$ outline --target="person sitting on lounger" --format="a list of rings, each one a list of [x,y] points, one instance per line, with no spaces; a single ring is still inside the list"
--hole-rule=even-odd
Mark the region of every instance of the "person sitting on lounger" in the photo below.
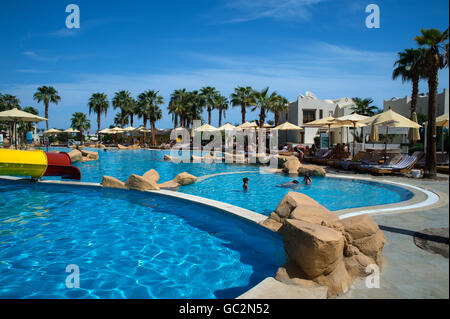
[[[300,185],[299,181],[295,180],[294,180],[290,182],[289,182],[279,185],[278,186],[278,187],[289,188],[293,188],[295,189],[299,187]]]

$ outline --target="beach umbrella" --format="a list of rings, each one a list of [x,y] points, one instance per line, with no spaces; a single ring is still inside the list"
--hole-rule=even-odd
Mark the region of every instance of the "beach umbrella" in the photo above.
[[[106,128],[104,129],[99,131],[100,134],[111,134],[110,129]]]
[[[375,125],[380,125],[386,127],[385,148],[385,159],[386,161],[388,139],[389,127],[395,127],[414,128],[418,129],[422,126],[395,112],[391,109],[384,112],[373,116],[365,120],[360,121],[365,124],[374,126]]]
[[[304,124],[304,126],[309,127],[328,127],[328,148],[330,148],[331,139],[330,136],[331,125],[335,124],[337,123],[335,118],[334,117],[330,115],[330,116],[320,119]]]
[[[237,128],[234,125],[227,123],[218,128],[220,131],[233,130]]]
[[[61,133],[63,132],[59,130],[54,128],[51,128],[51,129],[44,131],[43,134],[56,134]]]
[[[19,110],[17,108],[13,108],[13,109],[1,112],[0,113],[0,121],[2,121],[9,122],[13,124],[13,129],[14,143],[17,149],[17,141],[16,134],[17,136],[16,128],[16,124],[19,122],[35,122],[46,121],[47,119],[30,113]]]
[[[275,130],[285,130],[283,131],[295,130],[300,131],[304,129],[300,127],[289,122],[286,122],[273,128]],[[287,133],[286,134],[286,143],[288,138]]]
[[[208,124],[205,124],[195,129],[195,132],[211,132],[218,131],[218,128],[217,128],[213,126]]]
[[[362,123],[362,121],[367,119],[370,117],[361,115],[354,113],[352,114],[340,117],[335,119],[337,123],[333,124],[335,125],[339,125],[339,123],[346,124],[348,124],[352,126],[354,130],[353,146],[352,148],[353,158],[355,155],[355,146],[356,128],[359,127],[367,126],[366,124]]]
[[[67,129],[62,132],[69,133],[80,133],[80,131],[76,129],[70,128]]]
[[[420,136],[419,129],[415,128],[410,128],[408,132],[408,138],[409,142],[413,144],[420,140]],[[417,115],[414,111],[410,119],[416,123],[417,123]]]
[[[238,126],[237,128],[242,129],[257,128],[258,126],[256,122],[255,121],[253,122],[246,122]]]
[[[371,130],[370,134],[369,139],[371,142],[378,142],[379,140],[379,134],[378,125],[373,125],[372,127],[371,125]]]

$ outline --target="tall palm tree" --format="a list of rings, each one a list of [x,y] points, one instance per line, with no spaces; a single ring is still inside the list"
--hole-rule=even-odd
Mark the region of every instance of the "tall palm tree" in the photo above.
[[[101,128],[101,116],[104,112],[106,118],[108,107],[109,109],[109,102],[107,98],[107,95],[103,93],[94,93],[89,100],[88,104],[89,108],[89,113],[90,115],[92,111],[93,112],[97,114],[97,122],[98,128],[97,135],[99,135],[99,132]]]
[[[225,112],[228,108],[228,99],[224,96],[219,94],[215,96],[213,100],[214,106],[214,108],[218,110],[219,112],[219,120],[218,125],[219,127],[222,126],[222,113],[224,118],[225,118]]]
[[[254,94],[253,96],[254,91],[253,90],[250,86],[244,87],[239,86],[234,89],[234,94],[233,92],[230,96],[230,101],[233,107],[240,106],[241,108],[242,124],[245,123],[246,108],[255,105]]]
[[[86,114],[80,112],[76,112],[72,114],[71,123],[71,127],[80,131],[80,141],[82,145],[83,143],[83,131],[89,130],[90,126],[90,122],[88,119]]]
[[[426,177],[436,177],[436,128],[437,102],[438,74],[439,70],[447,66],[448,66],[446,58],[445,46],[449,36],[449,31],[448,29],[443,32],[437,29],[421,29],[421,35],[415,37],[415,40],[419,46],[426,46],[425,65],[428,81],[428,86],[429,90],[428,95],[428,116],[427,141],[427,145],[424,175]]]
[[[394,69],[392,77],[394,80],[401,77],[403,83],[408,81],[412,82],[411,109],[411,116],[416,110],[417,101],[419,88],[419,81],[426,77],[425,67],[424,63],[424,59],[426,51],[423,47],[418,49],[407,49],[403,52],[398,52],[398,60],[394,64]]]
[[[144,126],[146,129],[146,123],[148,119],[151,125],[151,129],[152,139],[151,141],[152,145],[155,145],[155,122],[162,118],[162,112],[158,105],[163,105],[163,97],[159,95],[159,91],[152,90],[148,90],[138,95],[138,102],[144,122]]]
[[[370,105],[374,102],[372,98],[364,98],[364,99],[357,97],[355,97],[351,99],[355,102],[355,106],[351,108],[352,111],[358,114],[368,116],[372,116],[376,113],[378,109],[375,105]]]
[[[254,91],[253,95],[254,95],[255,104],[256,104],[252,111],[256,110],[258,107],[260,111],[259,116],[259,126],[261,129],[264,125],[265,120],[267,111],[271,110],[273,105],[276,102],[278,94],[275,91],[270,94],[269,93],[269,87],[266,87],[266,88],[260,91]]]
[[[133,106],[133,97],[132,99],[131,94],[129,91],[121,90],[123,91],[116,92],[112,101],[113,107],[115,109],[119,108],[122,111],[120,112],[121,116],[120,126],[123,128],[125,124],[125,118],[128,117],[129,113],[131,110]]]
[[[171,99],[168,106],[169,114],[172,114],[172,119],[174,122],[174,128],[178,128],[178,122],[182,126],[184,122],[183,115],[184,111],[185,111],[183,103],[185,98],[186,98],[187,93],[185,88],[181,89],[174,90],[174,91],[171,95]]]
[[[49,123],[49,117],[48,112],[49,104],[50,102],[56,104],[61,100],[61,98],[58,94],[57,90],[54,87],[50,86],[43,86],[38,88],[36,93],[34,94],[33,99],[38,101],[37,102],[39,103],[43,101],[45,106],[45,118],[47,119],[46,124],[46,128],[48,131]]]
[[[281,112],[287,112],[289,107],[289,103],[287,99],[284,97],[280,95],[278,95],[275,100],[270,110],[274,115],[274,125],[278,127],[280,115]]]
[[[201,88],[200,93],[203,97],[205,102],[205,106],[207,107],[208,117],[208,124],[211,125],[211,114],[214,107],[214,98],[220,93],[213,87],[208,86],[206,87]]]

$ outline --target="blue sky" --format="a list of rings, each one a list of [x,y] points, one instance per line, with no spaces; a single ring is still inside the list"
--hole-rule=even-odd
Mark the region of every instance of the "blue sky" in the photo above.
[[[92,93],[105,92],[111,100],[115,91],[126,89],[135,96],[147,89],[159,90],[166,103],[163,107],[163,119],[156,124],[160,128],[173,127],[166,106],[171,92],[178,88],[197,89],[207,85],[214,86],[227,97],[237,85],[249,85],[259,90],[267,86],[294,101],[298,95],[310,91],[323,99],[333,99],[347,96],[372,97],[378,107],[382,107],[383,99],[410,95],[411,85],[391,80],[392,68],[398,51],[416,46],[413,38],[424,28],[447,29],[449,20],[447,0],[420,1],[408,0],[359,1],[345,0],[210,0],[186,1],[181,0],[155,1],[47,1],[1,0],[0,5],[0,38],[0,92],[17,95],[24,106],[32,106],[44,113],[43,105],[35,102],[32,97],[38,86],[51,85],[57,89],[62,99],[59,104],[50,106],[50,127],[65,128],[69,126],[71,114],[75,112],[88,112],[87,102]],[[381,26],[378,30],[365,27],[366,5],[374,3],[380,7]],[[67,29],[65,8],[72,2],[80,7],[81,29]],[[235,124],[241,120],[239,108],[230,108],[225,120]],[[440,72],[439,92],[448,87],[449,75],[447,69]],[[110,126],[116,111],[111,108],[107,117],[102,119],[102,127]],[[93,113],[90,117],[93,132],[96,128],[96,119]],[[424,80],[420,85],[420,92],[427,92],[427,85]],[[213,125],[217,125],[218,113],[213,113]],[[249,114],[248,119],[256,119],[256,114]]]

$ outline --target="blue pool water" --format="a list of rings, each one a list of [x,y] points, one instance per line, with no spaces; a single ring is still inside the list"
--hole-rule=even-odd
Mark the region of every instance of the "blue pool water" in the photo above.
[[[243,174],[230,174],[215,176],[196,183],[178,188],[180,191],[232,204],[267,215],[274,211],[280,201],[291,189],[279,187],[281,184],[292,181],[293,177],[280,174],[262,173],[245,173]],[[307,186],[303,184],[296,190],[309,196],[330,210],[336,210],[393,203],[410,199],[414,194],[403,188],[385,184],[356,180],[334,178],[312,177],[312,184]],[[247,177],[249,181],[249,192],[242,191],[243,177]]]
[[[228,203],[245,208],[267,215],[273,211],[284,196],[290,190],[276,186],[293,180],[293,178],[282,174],[276,174],[262,173],[258,166],[218,163],[181,163],[177,164],[163,161],[164,154],[169,154],[171,151],[140,150],[132,150],[122,151],[110,150],[106,152],[97,149],[100,157],[98,161],[74,164],[80,169],[82,176],[82,181],[93,182],[101,182],[103,175],[109,175],[124,181],[133,173],[141,175],[152,168],[157,170],[160,175],[160,182],[164,182],[173,178],[178,174],[185,171],[198,177],[213,174],[239,172],[250,172],[242,174],[219,175],[191,185],[180,187],[179,191]],[[409,190],[394,186],[378,183],[357,180],[313,177],[313,183],[309,186],[301,186],[297,191],[304,193],[332,211],[343,209],[388,204],[409,200],[414,195]],[[242,180],[245,176],[249,178],[250,192],[246,193],[242,192]],[[66,151],[71,151],[67,148],[57,150]]]
[[[285,262],[282,242],[278,235],[216,210],[176,199],[140,192],[86,187],[33,184],[27,181],[7,182],[0,180],[0,192],[2,196],[0,207],[0,298],[234,298],[268,276],[273,276],[279,266]],[[69,263],[80,267],[80,288],[66,288],[66,267]]]

